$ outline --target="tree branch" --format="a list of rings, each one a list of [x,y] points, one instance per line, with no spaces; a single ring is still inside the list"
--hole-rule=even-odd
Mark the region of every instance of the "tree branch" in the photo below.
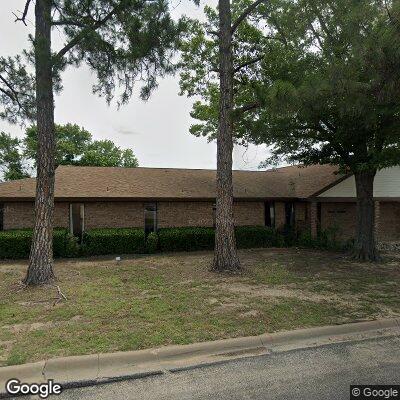
[[[241,114],[246,112],[251,111],[260,107],[262,105],[258,102],[253,102],[255,103],[250,103],[243,106],[234,110],[235,113],[239,113]]]
[[[67,25],[72,26],[76,26],[80,27],[85,28],[85,25],[76,21],[69,20],[63,19],[58,20],[52,21],[52,26],[63,26]]]
[[[259,56],[259,57],[252,59],[242,64],[241,64],[235,68],[234,69],[234,73],[235,73],[241,70],[241,69],[256,63],[263,60],[264,58],[264,56]]]
[[[251,12],[255,10],[257,6],[267,0],[256,0],[254,3],[247,7],[243,13],[239,16],[233,24],[231,28],[231,33],[233,34],[236,30],[240,24],[240,23],[244,21]]]
[[[78,44],[85,38],[86,34],[92,31],[95,31],[101,27],[105,24],[119,11],[123,9],[123,5],[119,4],[102,19],[103,20],[98,21],[91,26],[87,27],[83,29],[63,48],[58,52],[54,59],[54,63],[56,63],[69,51]]]
[[[214,35],[218,37],[220,36],[220,33],[217,31],[215,31],[207,30],[206,33],[212,35]]]
[[[10,83],[2,76],[0,74],[0,80],[6,85],[9,90],[4,89],[0,87],[0,91],[5,94],[13,101],[16,103],[17,103],[18,107],[26,112],[26,111],[20,102],[18,97],[19,95],[20,94],[16,91],[14,89]]]
[[[25,26],[27,26],[26,22],[26,18],[28,13],[30,4],[32,0],[26,0],[26,1],[25,5],[24,10],[21,17],[19,17],[14,13],[13,13],[16,18],[15,22],[22,21]]]

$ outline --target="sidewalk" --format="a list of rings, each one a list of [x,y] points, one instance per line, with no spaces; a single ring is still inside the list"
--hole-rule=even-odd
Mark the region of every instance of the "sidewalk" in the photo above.
[[[64,388],[88,386],[103,383],[161,374],[168,371],[173,372],[226,361],[238,358],[281,352],[295,349],[319,346],[326,344],[371,339],[384,336],[393,336],[400,335],[400,318],[305,329],[264,335],[253,337],[246,337],[199,343],[181,346],[170,346],[146,350],[50,359],[45,361],[29,364],[0,368],[0,397],[7,397],[4,392],[6,381],[12,378],[17,378],[25,383],[39,383],[52,379],[56,382],[62,384]]]

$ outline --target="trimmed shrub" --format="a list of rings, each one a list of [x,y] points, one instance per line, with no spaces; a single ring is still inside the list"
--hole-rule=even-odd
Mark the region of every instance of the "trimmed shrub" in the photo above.
[[[156,253],[158,249],[158,236],[156,232],[153,232],[149,234],[146,239],[146,252],[150,254]]]
[[[296,245],[298,241],[298,233],[295,227],[285,225],[282,233],[284,238],[285,246],[291,247]]]
[[[208,250],[213,249],[214,247],[215,236],[213,228],[195,227],[182,227],[178,228],[163,228],[158,231],[159,243],[159,247],[162,252],[173,251],[185,251]]]
[[[317,247],[317,242],[316,238],[312,238],[311,234],[309,231],[305,231],[300,234],[298,239],[297,244],[302,247],[308,248],[312,248]]]
[[[78,238],[73,235],[69,233],[66,235],[65,242],[65,252],[64,257],[71,258],[79,257],[80,256],[84,255],[83,250],[80,244],[79,243],[79,238]]]
[[[159,239],[159,247],[162,252],[169,251],[185,251],[208,250],[214,249],[215,239],[215,233],[214,228],[194,227],[182,227],[180,228],[168,228],[160,229],[158,233]],[[273,229],[267,227],[257,226],[244,226],[235,228],[235,232],[238,248],[273,247],[282,247],[284,244],[283,236]]]
[[[348,243],[337,240],[337,234],[336,230],[330,229],[326,230],[322,230],[318,231],[317,237],[313,239],[310,232],[304,232],[300,234],[297,243],[300,247],[323,249],[328,250],[345,250],[349,245]]]
[[[8,231],[4,231],[0,232],[0,259],[19,259],[28,258],[30,250],[32,238],[32,230],[12,230]]]
[[[53,232],[53,253],[54,257],[58,258],[59,257],[68,257],[67,250],[67,238],[69,234],[67,230],[67,229],[60,228],[56,228]]]
[[[238,248],[277,247],[282,247],[284,244],[284,240],[283,236],[274,229],[268,227],[258,226],[243,226],[241,227],[237,227],[235,230],[236,239]]]
[[[84,233],[84,251],[86,255],[126,254],[143,253],[145,252],[145,234],[143,229],[131,228],[110,228],[108,229],[93,229]]]
[[[24,259],[29,257],[32,240],[33,232],[31,229],[22,229],[20,230],[12,230],[0,232],[0,259]],[[66,244],[67,230],[62,228],[55,228],[53,234],[53,247],[54,257],[65,257]]]

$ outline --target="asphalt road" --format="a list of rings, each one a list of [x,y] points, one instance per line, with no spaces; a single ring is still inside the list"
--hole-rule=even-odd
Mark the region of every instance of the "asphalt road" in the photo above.
[[[323,400],[350,399],[349,390],[350,384],[400,384],[400,337],[328,345],[318,348],[295,350],[287,352],[232,361],[222,364],[181,372],[87,388],[66,390],[57,400],[91,399],[96,400],[149,400],[169,399],[174,400],[203,399],[232,400],[236,399]]]

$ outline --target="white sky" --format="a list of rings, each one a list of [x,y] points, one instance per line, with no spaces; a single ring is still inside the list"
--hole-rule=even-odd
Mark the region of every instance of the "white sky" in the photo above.
[[[120,146],[126,148],[132,148],[139,160],[140,166],[153,167],[204,168],[216,168],[216,144],[207,142],[206,138],[197,138],[189,134],[189,126],[194,122],[189,115],[193,100],[179,95],[178,76],[167,78],[161,81],[159,87],[147,102],[143,102],[135,95],[129,103],[118,110],[115,104],[107,106],[105,100],[92,94],[91,86],[94,80],[88,68],[83,66],[78,69],[70,67],[62,75],[64,89],[60,96],[56,96],[56,123],[63,124],[68,122],[78,124],[90,131],[95,139],[110,139]],[[12,13],[23,9],[26,0],[2,0],[0,19],[0,56],[11,56],[21,53],[22,49],[27,48],[27,33],[33,33],[33,13],[29,15],[27,28],[21,23],[15,23],[15,18]],[[237,145],[234,151],[234,169],[257,169],[260,162],[266,158],[266,148],[253,146],[246,148]],[[199,18],[203,17],[202,10],[205,4],[203,0],[199,8],[187,0],[172,0],[173,16],[184,14]],[[0,120],[0,130],[22,137],[23,129]],[[55,50],[63,45],[62,38],[53,32],[53,42]],[[216,0],[207,0],[207,4],[215,5]]]

